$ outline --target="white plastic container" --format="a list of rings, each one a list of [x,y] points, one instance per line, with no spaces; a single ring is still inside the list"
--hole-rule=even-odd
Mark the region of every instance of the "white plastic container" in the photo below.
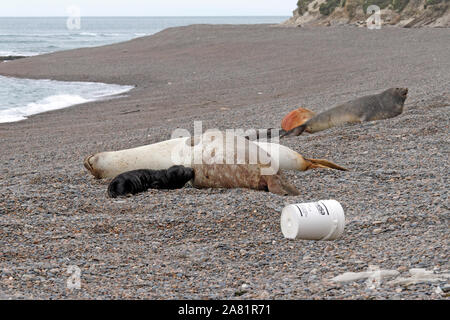
[[[315,240],[336,240],[343,234],[345,225],[345,216],[343,208],[337,200],[322,200],[317,202],[288,205],[283,209],[281,217],[281,229],[285,238],[292,239]]]

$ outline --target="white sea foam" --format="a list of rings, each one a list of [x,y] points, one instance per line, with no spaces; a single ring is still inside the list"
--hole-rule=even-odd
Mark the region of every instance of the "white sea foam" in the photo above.
[[[40,52],[36,52],[18,51],[0,51],[0,56],[4,57],[7,56],[35,56],[41,54]]]
[[[83,32],[79,33],[79,35],[86,36],[98,36],[98,35],[97,33],[89,32]]]
[[[26,119],[27,116],[44,112],[58,109],[68,107],[73,105],[85,103],[91,101],[78,95],[66,95],[58,95],[50,96],[46,98],[39,101],[30,103],[23,107],[17,107],[4,110],[0,110],[0,123],[20,121]]]
[[[132,86],[123,86],[99,83],[81,82],[67,82],[48,80],[35,80],[0,77],[0,83],[5,86],[0,91],[0,97],[3,97],[5,102],[0,102],[0,123],[14,122],[26,119],[28,116],[53,110],[60,109],[97,100],[124,93],[132,89]],[[21,88],[21,95],[16,100],[10,97],[16,95]],[[4,88],[10,88],[11,92]],[[46,93],[48,96],[41,96]]]

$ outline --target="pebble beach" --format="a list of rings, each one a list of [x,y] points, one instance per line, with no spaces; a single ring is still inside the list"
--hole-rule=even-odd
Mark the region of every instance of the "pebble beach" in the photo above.
[[[112,45],[59,52],[0,63],[0,75],[23,78],[97,82],[133,86],[131,91],[115,97],[34,115],[23,121],[0,124],[0,299],[413,299],[448,299],[449,250],[450,56],[450,33],[446,28],[406,29],[385,26],[380,30],[352,27],[289,27],[273,25],[194,25],[167,29],[154,35]],[[360,96],[378,93],[391,87],[408,87],[409,92],[403,113],[397,118],[329,129],[322,132],[284,139],[280,142],[308,158],[324,158],[346,167],[350,171],[318,170],[283,173],[301,192],[300,196],[284,197],[270,193],[243,189],[212,189],[198,190],[188,186],[174,191],[153,190],[128,198],[110,199],[105,195],[109,180],[95,180],[83,166],[84,157],[97,152],[132,148],[169,139],[173,130],[183,128],[193,132],[194,121],[202,121],[203,129],[277,128],[287,113],[301,106],[319,112]],[[334,198],[342,204],[346,215],[345,233],[338,241],[286,240],[280,230],[280,211],[289,204],[321,200]],[[385,278],[373,288],[365,279],[343,282],[330,280],[347,272],[364,272],[371,268],[397,271],[400,277],[410,277],[409,269],[420,268],[433,272],[437,279],[405,284],[392,282],[395,278]],[[69,266],[79,267],[81,288],[68,288]]]

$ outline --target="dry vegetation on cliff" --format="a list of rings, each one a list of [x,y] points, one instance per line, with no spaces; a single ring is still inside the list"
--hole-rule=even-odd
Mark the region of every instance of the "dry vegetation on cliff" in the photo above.
[[[395,25],[405,27],[419,27],[423,26],[440,27],[450,27],[450,0],[298,0],[297,7],[292,18],[284,23],[288,25],[324,25],[347,24],[365,25],[365,22],[370,15],[366,12],[370,5],[377,5],[381,10],[381,16],[383,24]]]

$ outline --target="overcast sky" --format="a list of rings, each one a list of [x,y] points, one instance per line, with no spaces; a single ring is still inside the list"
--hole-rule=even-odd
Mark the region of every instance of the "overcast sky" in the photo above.
[[[0,9],[0,16],[67,16],[67,7],[74,5],[80,8],[82,16],[239,16],[259,16],[263,15],[268,16],[290,16],[295,8],[298,0],[11,0],[13,1],[6,0],[1,2]]]

